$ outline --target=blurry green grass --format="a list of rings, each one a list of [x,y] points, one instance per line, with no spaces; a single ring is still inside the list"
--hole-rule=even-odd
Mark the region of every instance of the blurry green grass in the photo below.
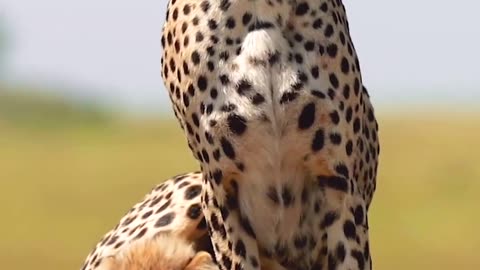
[[[176,122],[170,120],[131,124],[113,124],[73,127],[50,130],[12,128],[0,121],[0,260],[4,269],[78,269],[89,251],[105,232],[115,225],[119,218],[152,187],[170,176],[197,169]],[[377,190],[370,213],[371,243],[375,269],[480,269],[477,252],[480,248],[480,152],[480,115],[431,114],[426,116],[415,115],[403,116],[392,114],[380,119],[382,147],[381,160]]]

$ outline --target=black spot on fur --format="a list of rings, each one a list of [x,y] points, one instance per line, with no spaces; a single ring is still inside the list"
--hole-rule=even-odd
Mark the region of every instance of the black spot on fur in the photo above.
[[[304,2],[297,4],[296,11],[296,15],[301,16],[305,15],[310,9],[308,3]]]
[[[358,205],[355,209],[354,214],[355,220],[355,224],[358,225],[362,225],[364,221],[364,214],[363,207],[360,205]]]
[[[362,252],[361,252],[357,250],[352,250],[351,252],[351,256],[357,261],[359,269],[358,267],[358,269],[363,270],[365,267],[365,261]]]
[[[307,237],[304,235],[297,235],[294,240],[294,244],[297,249],[302,249],[306,247],[307,243]]]
[[[325,141],[325,137],[323,129],[318,129],[320,130],[317,130],[314,136],[311,147],[314,152],[317,152],[321,150],[324,146]]]
[[[279,204],[279,197],[277,192],[275,188],[274,187],[270,187],[267,192],[267,195],[270,199],[271,200],[276,204]]]
[[[168,213],[159,218],[155,224],[155,227],[164,227],[172,223],[172,222],[175,217],[175,213],[171,212],[169,213]]]
[[[245,118],[237,114],[230,114],[227,119],[228,125],[231,132],[237,135],[242,135],[246,130],[247,129],[246,120]]]
[[[237,92],[242,95],[246,92],[250,90],[252,86],[250,82],[245,79],[241,79],[243,80],[240,80],[237,86]]]
[[[306,105],[305,105],[298,119],[298,128],[302,130],[304,130],[310,128],[313,124],[315,120],[315,115],[316,109],[315,105],[313,102]]]
[[[201,186],[199,185],[192,185],[194,186],[190,186],[185,192],[185,199],[187,200],[191,200],[198,196],[201,192]]]
[[[356,229],[355,225],[352,221],[348,220],[344,223],[343,229],[345,236],[349,239],[353,239],[353,241],[356,237]]]
[[[288,207],[293,203],[294,199],[294,198],[291,191],[288,187],[283,187],[282,192],[282,197],[283,203],[285,207]]]
[[[246,217],[243,216],[240,218],[240,222],[242,227],[247,234],[253,238],[256,239],[256,237],[255,232],[254,232],[250,222]]]
[[[202,212],[201,206],[198,204],[194,204],[190,206],[187,211],[187,216],[192,219],[195,220],[199,218],[201,216]]]
[[[243,258],[246,258],[246,248],[244,242],[240,239],[236,242],[235,249],[235,253]]]
[[[340,218],[339,217],[337,213],[333,211],[329,211],[331,212],[326,213],[320,225],[321,229],[325,229],[331,226],[336,221]]]
[[[222,181],[223,175],[222,171],[218,169],[216,169],[213,173],[213,179],[214,179],[216,184],[219,185],[220,185],[221,181]]]
[[[228,140],[224,137],[222,137],[221,140],[221,146],[223,151],[227,157],[233,160],[234,159],[235,159],[236,154],[232,144],[231,144],[229,140]]]
[[[328,187],[339,191],[348,192],[348,181],[347,179],[343,177],[333,176],[318,176],[317,179],[318,183],[322,186]]]
[[[345,247],[343,243],[339,242],[336,248],[336,251],[335,251],[338,261],[342,263],[345,259],[346,255],[346,251]]]
[[[222,262],[223,266],[227,269],[231,269],[232,264],[232,260],[227,256],[224,253],[222,256]]]
[[[148,229],[147,228],[143,228],[134,238],[134,239],[138,239],[144,236],[146,233]]]
[[[264,29],[269,29],[274,27],[274,24],[270,22],[266,21],[257,20],[252,24],[249,26],[248,30],[249,32]]]
[[[294,100],[298,97],[298,93],[296,92],[285,92],[282,96],[280,102],[280,104],[286,104],[284,103],[290,102]]]
[[[337,262],[335,258],[334,258],[332,254],[329,254],[328,257],[328,270],[336,270],[337,268]]]

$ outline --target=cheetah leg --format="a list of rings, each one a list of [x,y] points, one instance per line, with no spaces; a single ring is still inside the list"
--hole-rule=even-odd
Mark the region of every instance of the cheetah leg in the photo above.
[[[223,176],[224,185],[220,185],[212,184],[213,179],[206,180],[203,187],[202,202],[203,211],[206,219],[213,246],[216,261],[220,269],[225,270],[251,270],[260,269],[260,265],[259,250],[254,231],[249,221],[241,215],[238,204],[238,188],[234,184],[232,188],[224,188],[229,184],[225,184],[227,177]],[[276,270],[270,268],[268,270]]]
[[[332,190],[327,188],[325,192],[327,204],[322,211],[322,221],[320,226],[324,233],[322,239],[324,246],[319,258],[320,264],[326,266],[326,269],[349,270],[371,270],[371,264],[368,236],[367,215],[365,209],[365,204],[362,200],[353,198],[353,196],[339,193],[337,190]]]

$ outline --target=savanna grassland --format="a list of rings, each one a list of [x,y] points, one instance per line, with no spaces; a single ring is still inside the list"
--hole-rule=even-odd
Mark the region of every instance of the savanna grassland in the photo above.
[[[161,120],[89,123],[45,126],[15,126],[0,118],[0,269],[47,269],[51,270],[78,269],[89,251],[105,232],[115,225],[121,216],[152,187],[170,176],[198,169],[174,120]],[[413,113],[407,114],[389,113],[380,117],[382,148],[377,190],[370,213],[371,243],[375,269],[395,270],[456,269],[480,269],[478,254],[480,244],[480,114],[431,113],[427,114]]]

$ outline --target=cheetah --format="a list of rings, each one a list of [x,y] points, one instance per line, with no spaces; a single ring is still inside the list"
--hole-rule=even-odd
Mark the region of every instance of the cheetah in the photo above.
[[[255,270],[261,268],[259,258],[270,258],[273,268],[300,269],[372,269],[368,232],[368,210],[375,192],[379,153],[378,126],[368,92],[362,80],[359,61],[350,34],[346,11],[341,0],[169,0],[162,35],[162,76],[171,101],[174,113],[187,139],[187,144],[200,165],[203,177],[201,201],[216,260],[221,270]]]
[[[202,180],[202,174],[195,173],[182,174],[169,179],[158,185],[130,210],[111,231],[107,233],[86,258],[82,270],[111,270],[116,269],[133,270],[137,269],[172,270],[217,270],[210,255],[212,249],[200,203],[200,199]]]

